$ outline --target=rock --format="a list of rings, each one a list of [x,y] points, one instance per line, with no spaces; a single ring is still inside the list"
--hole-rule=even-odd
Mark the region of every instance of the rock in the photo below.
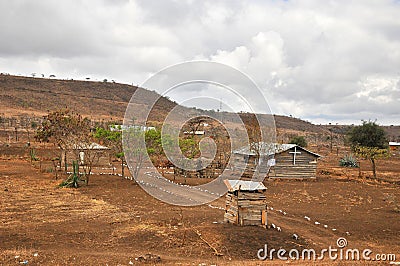
[[[135,261],[144,262],[157,263],[161,262],[161,258],[160,256],[149,253],[142,256],[140,256],[134,259],[137,260]]]

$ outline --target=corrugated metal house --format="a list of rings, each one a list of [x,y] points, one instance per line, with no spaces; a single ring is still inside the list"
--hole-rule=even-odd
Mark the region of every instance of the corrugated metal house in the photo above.
[[[245,163],[246,167],[245,175],[250,176],[251,172],[255,170],[258,165],[259,169],[259,173],[264,173],[270,178],[302,179],[315,179],[316,177],[317,160],[321,156],[295,144],[275,144],[259,143],[251,148],[249,147],[245,147],[238,150],[234,151],[235,161],[236,164]]]
[[[224,180],[225,185],[228,187],[228,192],[226,196],[226,204],[224,218],[225,222],[244,226],[245,225],[265,225],[267,221],[266,202],[266,197],[263,193],[267,188],[260,182],[237,180]]]

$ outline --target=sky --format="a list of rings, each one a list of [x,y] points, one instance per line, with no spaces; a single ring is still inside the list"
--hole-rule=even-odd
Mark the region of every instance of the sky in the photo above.
[[[267,101],[273,113],[293,116],[319,124],[335,123],[358,124],[363,120],[374,120],[383,125],[400,124],[400,2],[393,0],[354,0],[342,1],[298,0],[208,1],[180,0],[84,0],[64,1],[0,0],[0,72],[28,76],[36,72],[36,77],[54,75],[58,78],[68,79],[113,80],[126,84],[140,85],[157,72],[169,66],[187,61],[202,60],[222,63],[240,70],[257,84]],[[181,88],[178,93],[170,95],[173,100],[183,103],[196,95],[213,95],[216,101],[210,101],[214,106],[197,106],[216,109],[229,105],[235,111],[248,111],[233,95],[216,90],[214,86],[204,86],[198,90]],[[245,98],[251,99],[252,90],[244,90]],[[263,112],[263,108],[256,107],[255,112]]]

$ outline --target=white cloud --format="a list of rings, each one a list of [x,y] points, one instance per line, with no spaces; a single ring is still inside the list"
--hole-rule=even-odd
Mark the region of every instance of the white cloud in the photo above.
[[[99,79],[108,78],[129,83],[140,84],[151,74],[169,65],[195,59],[204,59],[222,62],[239,69],[254,79],[268,99],[274,112],[293,115],[317,121],[357,121],[361,119],[376,118],[385,123],[400,123],[398,115],[400,68],[400,37],[399,2],[390,0],[340,1],[293,0],[289,1],[173,1],[138,0],[134,1],[56,1],[47,0],[39,1],[18,0],[0,2],[0,23],[6,26],[0,27],[0,71],[28,75],[32,72],[50,74],[55,74],[59,77],[83,79],[88,76]],[[250,100],[252,92],[244,90]],[[236,102],[231,98],[227,97],[226,101]]]

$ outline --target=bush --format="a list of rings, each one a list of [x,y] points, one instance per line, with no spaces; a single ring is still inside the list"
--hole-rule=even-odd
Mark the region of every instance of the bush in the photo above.
[[[295,136],[297,137],[293,137],[290,141],[289,144],[295,144],[301,147],[307,147],[307,142],[304,136]]]
[[[84,175],[79,174],[79,166],[77,162],[75,161],[73,161],[73,173],[64,181],[60,184],[60,187],[66,187],[77,188],[79,187],[79,183],[84,180],[81,179]]]
[[[350,155],[345,155],[344,157],[340,159],[339,164],[340,166],[345,167],[350,167],[354,168],[358,167],[358,163],[357,159],[354,156]]]

